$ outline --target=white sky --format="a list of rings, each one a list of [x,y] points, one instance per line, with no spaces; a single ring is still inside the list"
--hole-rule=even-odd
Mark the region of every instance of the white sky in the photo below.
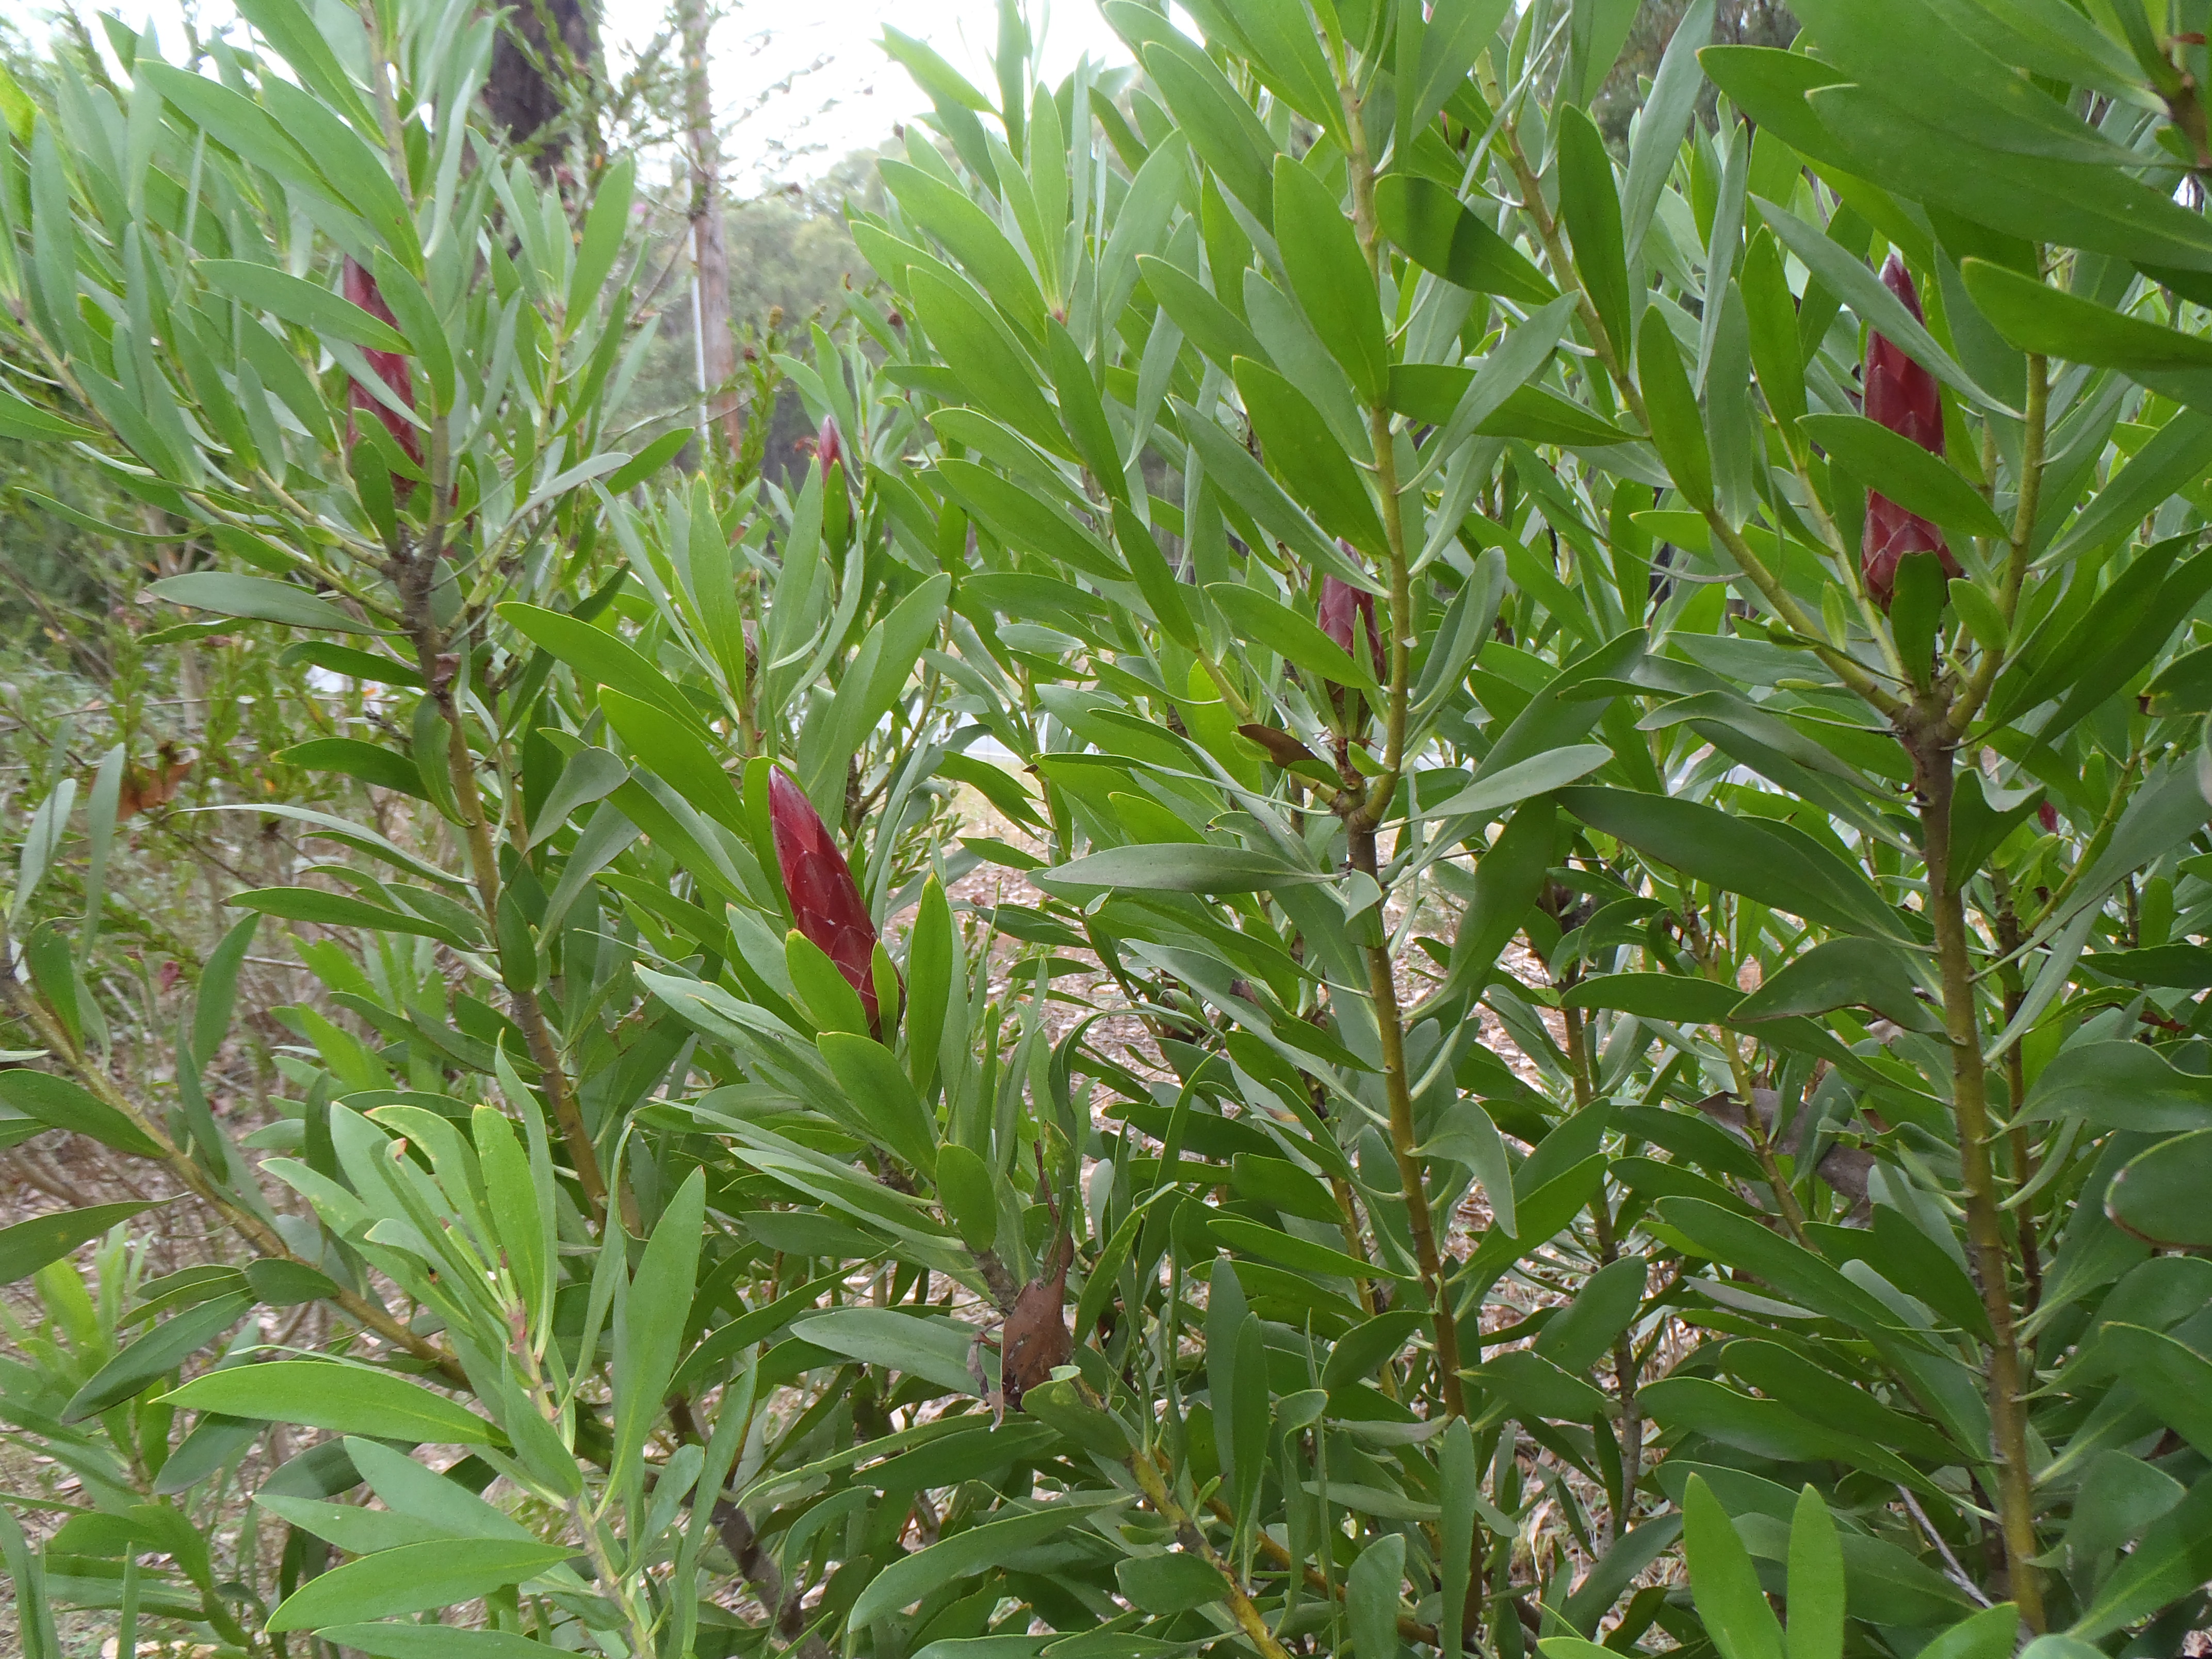
[[[928,43],[995,101],[996,86],[988,63],[997,39],[999,7],[990,0],[735,0],[714,30],[714,84],[718,109],[738,124],[726,130],[725,153],[732,187],[742,191],[749,153],[771,144],[808,152],[777,177],[812,176],[856,149],[872,147],[890,136],[893,125],[928,111],[931,102],[878,45],[886,23]],[[1060,0],[1048,10],[1032,5],[1043,76],[1057,82],[1087,51],[1095,62],[1127,63],[1130,56],[1102,18],[1094,0]],[[668,15],[664,0],[602,0],[609,50],[620,62],[649,41]],[[755,114],[744,111],[765,93],[769,98]]]
[[[760,157],[775,180],[815,176],[855,149],[872,148],[890,135],[893,125],[927,111],[930,102],[878,46],[885,23],[929,43],[979,87],[996,98],[988,60],[998,37],[997,0],[726,0],[713,35],[715,102],[727,126],[725,149],[730,188],[744,193],[753,157]],[[1032,1],[1032,26],[1040,33],[1040,64],[1046,78],[1057,82],[1087,51],[1097,63],[1126,64],[1129,56],[1100,15],[1094,0]],[[618,72],[671,15],[666,0],[599,0],[605,44]],[[181,0],[82,0],[85,11],[112,10],[136,28],[152,21],[167,54],[181,48]],[[195,9],[203,31],[235,15],[227,0],[199,0]],[[798,156],[788,161],[769,160],[764,154],[780,148]]]

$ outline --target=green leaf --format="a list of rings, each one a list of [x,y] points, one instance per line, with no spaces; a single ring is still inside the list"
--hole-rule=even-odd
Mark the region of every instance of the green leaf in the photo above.
[[[1322,1372],[1323,1386],[1333,1392],[1366,1379],[1383,1363],[1395,1356],[1415,1334],[1427,1325],[1427,1316],[1417,1310],[1397,1309],[1376,1315],[1352,1328],[1334,1344]]]
[[[1560,792],[1559,802],[1583,822],[1698,879],[1750,896],[1777,908],[1844,932],[1916,944],[1902,921],[1865,878],[1829,849],[1788,826],[1751,821],[1691,801],[1578,785]]]
[[[935,1178],[942,1208],[970,1250],[981,1251],[994,1249],[998,1233],[999,1212],[996,1184],[990,1169],[978,1154],[963,1146],[949,1142],[938,1149]]]
[[[376,684],[422,690],[425,684],[416,668],[378,653],[321,641],[301,641],[287,647],[278,658],[279,665],[289,668],[302,663],[325,669],[337,675]]]
[[[1473,429],[1485,436],[1518,437],[1530,443],[1595,447],[1630,441],[1634,435],[1541,386],[1523,386],[1510,392]],[[1478,377],[1475,371],[1445,365],[1401,364],[1391,369],[1390,407],[1431,425],[1443,426],[1451,422]],[[1486,368],[1498,356],[1494,352],[1486,362]]]
[[[335,1650],[357,1651],[377,1659],[545,1659],[549,1646],[516,1635],[490,1630],[468,1629],[442,1624],[426,1626],[383,1621],[375,1623],[330,1626],[319,1628],[319,1638]]]
[[[1345,131],[1343,106],[1317,33],[1300,0],[1243,0],[1231,14],[1217,13],[1212,17],[1194,14],[1212,42],[1221,44],[1224,31],[1216,25],[1235,19],[1228,32],[1232,41],[1239,31],[1268,85],[1302,115],[1341,142]]]
[[[567,325],[573,334],[591,314],[592,307],[614,266],[629,230],[635,168],[635,156],[625,155],[617,160],[600,178],[579,240],[566,301]]]
[[[698,716],[679,690],[638,651],[608,630],[579,616],[509,601],[497,607],[500,617],[532,642],[587,678],[647,703],[696,726]]]
[[[1406,1565],[1406,1540],[1401,1533],[1390,1532],[1364,1547],[1346,1575],[1345,1593],[1348,1619],[1355,1653],[1362,1659],[1394,1659],[1399,1650],[1397,1626]]]
[[[1981,1611],[1937,1636],[1920,1654],[1917,1659],[2014,1659],[2021,1623],[2018,1610],[2014,1603],[2003,1602]],[[2065,1659],[2065,1656],[2045,1654],[2039,1659]],[[2024,1659],[2038,1644],[2020,1651]],[[2085,1654],[2075,1656],[2075,1659],[2087,1659]]]
[[[376,250],[374,269],[379,290],[407,336],[432,391],[431,408],[441,412],[453,409],[456,389],[456,370],[449,340],[428,294],[413,275],[382,249]],[[374,175],[390,183],[380,166],[374,167]]]
[[[1691,1244],[1698,1254],[1755,1275],[1800,1305],[1864,1332],[1882,1330],[1896,1322],[1882,1303],[1815,1253],[1774,1234],[1748,1216],[1736,1214],[1702,1200],[1668,1197],[1656,1206],[1656,1218]]]
[[[818,1025],[827,1030],[863,1035],[870,1034],[872,1025],[856,988],[826,952],[794,927],[785,935],[785,968],[802,1004]]]
[[[1419,33],[1418,58],[1409,62],[1407,49],[1413,33],[1401,13],[1401,42],[1397,69],[1398,131],[1401,150],[1425,127],[1465,82],[1471,70],[1511,9],[1510,0],[1457,0],[1457,3],[1434,7]]]
[[[2058,566],[2125,540],[2167,500],[2203,477],[2212,460],[2212,417],[2192,408],[2176,414],[2108,477],[2106,483],[2039,559],[2048,566]]]
[[[2112,1040],[2078,1043],[2063,1049],[2037,1074],[2019,1118],[2022,1122],[2075,1117],[2106,1128],[2172,1132],[2212,1128],[2212,1083],[2195,1074],[2179,1071],[2160,1053],[2137,1042]]]
[[[2121,1376],[2128,1379],[2136,1396],[2199,1451],[2212,1455],[2212,1362],[2173,1336],[2131,1323],[2113,1322],[2102,1326],[2100,1342]]]
[[[117,1109],[104,1103],[71,1079],[19,1066],[0,1069],[0,1103],[50,1127],[86,1135],[115,1149],[139,1158],[164,1157],[162,1148]]]
[[[1217,486],[1219,494],[1250,516],[1264,535],[1281,542],[1310,569],[1333,569],[1332,560],[1345,560],[1335,544],[1268,473],[1243,441],[1225,429],[1214,416],[1200,413],[1182,400],[1170,401],[1205,470],[1208,484]]]
[[[1855,480],[1869,484],[1904,507],[1954,531],[2002,541],[2010,532],[1975,489],[1942,459],[1908,438],[1860,415],[1844,414],[1805,416],[1797,425],[1843,466]]]
[[[1675,339],[1659,306],[1647,307],[1637,337],[1636,374],[1644,402],[1651,442],[1658,451],[1677,491],[1698,512],[1711,511],[1714,502],[1711,462],[1700,411]]]
[[[155,1206],[154,1200],[96,1206],[53,1212],[0,1228],[0,1285],[23,1279],[141,1212]]]
[[[1699,1616],[1723,1659],[1785,1659],[1782,1630],[1761,1589],[1749,1554],[1736,1533],[1735,1524],[1701,1477],[1692,1476],[1684,1498],[1684,1540],[1692,1595]]]
[[[304,1263],[279,1257],[266,1257],[249,1264],[245,1270],[246,1282],[259,1302],[270,1307],[289,1307],[336,1297],[341,1293],[338,1285],[326,1275]]]
[[[1498,1226],[1509,1234],[1516,1231],[1516,1222],[1510,1163],[1492,1118],[1474,1098],[1463,1097],[1446,1108],[1435,1131],[1419,1150],[1423,1158],[1445,1158],[1462,1164],[1474,1174]]]
[[[1743,997],[1734,986],[1680,974],[1632,971],[1594,975],[1578,981],[1559,996],[1562,1007],[1614,1009],[1639,1016],[1684,1024],[1724,1024]]]
[[[1961,275],[1978,309],[2008,342],[2025,351],[2116,370],[2188,404],[2212,406],[2212,342],[2130,316],[1985,260],[1969,258],[1961,263]]]
[[[1630,349],[1631,295],[1620,203],[1610,160],[1595,125],[1583,109],[1570,107],[1558,112],[1558,162],[1560,215],[1571,240],[1576,266],[1617,357],[1627,357]]]
[[[1921,114],[1961,140],[2010,155],[2113,167],[2136,159],[2014,71],[2015,56],[2001,57],[1983,43],[1987,39],[2009,53],[2017,50],[2017,37],[1993,19],[1983,40],[1957,27],[1941,9],[1911,0],[1810,0],[1797,11],[1808,35],[1844,79],[1879,90],[1884,99]]]
[[[1044,380],[1011,333],[971,286],[953,277],[917,266],[910,271],[914,305],[936,348],[970,392],[969,402],[993,415],[1050,453],[1079,460],[1063,432],[1058,416],[1039,389]]]
[[[1240,640],[1255,642],[1329,684],[1355,686],[1373,692],[1379,691],[1370,658],[1364,663],[1331,639],[1313,619],[1297,611],[1256,588],[1237,583],[1215,583],[1206,588],[1206,595]]]
[[[2212,1479],[2199,1479],[2181,1503],[2155,1521],[2101,1587],[2067,1636],[2086,1644],[2154,1614],[2212,1579]],[[2212,1395],[2200,1395],[2195,1403],[2201,1414],[2212,1415]],[[2202,1388],[2203,1381],[2192,1376],[2189,1385]],[[2071,1656],[2053,1656],[2053,1659],[2071,1659]],[[2197,1364],[2212,1371],[2201,1358]]]
[[[1994,599],[1972,578],[1953,578],[1947,585],[1947,599],[1976,643],[1987,651],[2002,650],[2008,642],[2009,630]]]
[[[2212,243],[2199,216],[2113,166],[2013,155],[1980,144],[1969,145],[1881,88],[1838,84],[1813,89],[1805,97],[1852,172],[1899,193],[2022,242],[2048,241],[2161,266],[2202,273],[2212,261]]]
[[[1697,55],[1712,34],[1711,0],[1699,0],[1686,11],[1673,30],[1638,119],[1621,198],[1626,245],[1632,257],[1642,246],[1650,221],[1675,162],[1684,133],[1705,82]],[[1724,275],[1735,251],[1716,248],[1716,267]]]
[[[1115,501],[1114,515],[1115,541],[1156,622],[1171,640],[1188,649],[1196,649],[1201,642],[1186,599],[1184,586],[1168,562],[1151,532],[1126,502]]]
[[[1444,185],[1409,173],[1391,173],[1376,181],[1375,197],[1376,215],[1384,234],[1418,264],[1461,288],[1498,295],[1528,306],[1544,305],[1559,296],[1556,289],[1536,266],[1478,216]]]
[[[1824,1013],[1849,1006],[1870,1008],[1910,1030],[1941,1031],[1941,1019],[1917,995],[1906,957],[1898,948],[1874,939],[1828,939],[1771,973],[1756,990],[1743,998],[1727,1018],[1739,1024]]]
[[[314,166],[298,144],[268,112],[240,92],[215,78],[152,60],[149,54],[135,72],[190,121],[249,165],[264,169],[285,184],[319,198],[325,188]]]
[[[2212,1127],[2165,1139],[2126,1164],[2106,1188],[2106,1211],[2122,1227],[2148,1242],[2170,1248],[2212,1248],[2212,1212],[2203,1201],[2212,1188]]]
[[[329,289],[264,264],[230,259],[199,259],[193,269],[216,291],[316,333],[368,349],[408,356],[411,347],[403,335],[359,306]]]
[[[908,163],[885,158],[879,165],[884,184],[913,220],[945,246],[997,306],[1033,340],[1043,340],[1048,310],[1036,279],[1005,233],[966,195]]]
[[[1936,643],[1946,590],[1942,565],[1934,551],[1917,550],[1905,553],[1899,562],[1894,595],[1890,610],[1892,631],[1899,653],[1917,686],[1925,689],[1929,682],[1936,657]]]
[[[1172,1553],[1127,1558],[1115,1565],[1116,1580],[1125,1598],[1146,1612],[1163,1618],[1225,1600],[1229,1589],[1220,1572],[1196,1553]]]
[[[470,939],[440,923],[352,896],[301,886],[246,890],[233,895],[224,903],[290,921],[306,921],[323,926],[356,927],[430,938],[460,950],[478,948],[483,941]]]
[[[1177,33],[1165,29],[1166,39],[1149,41],[1138,55],[1193,149],[1224,189],[1267,228],[1273,228],[1272,159],[1277,148],[1264,125],[1206,55]]]
[[[336,53],[316,25],[307,9],[295,0],[240,0],[236,9],[291,67],[302,83],[334,108],[359,131],[375,131],[375,119],[341,65]]]
[[[1761,227],[1753,236],[1746,251],[1738,284],[1746,308],[1751,355],[1759,387],[1785,439],[1793,434],[1806,406],[1802,352],[1800,345],[1796,304],[1790,290],[1779,248],[1771,233]]]
[[[1422,818],[1492,815],[1532,797],[1562,787],[1613,760],[1613,750],[1600,744],[1571,744],[1498,769],[1434,805],[1425,807],[1416,816]]]
[[[1590,1276],[1571,1302],[1555,1314],[1539,1334],[1533,1351],[1572,1373],[1593,1370],[1640,1311],[1650,1266],[1642,1257],[1628,1255],[1607,1265]]]
[[[1377,559],[1388,557],[1388,544],[1372,495],[1347,454],[1310,400],[1275,370],[1251,360],[1239,358],[1233,366],[1235,380],[1269,469],[1291,495],[1307,507],[1327,532],[1343,538]]]
[[[143,590],[153,597],[190,608],[248,620],[267,621],[298,628],[358,635],[381,632],[374,624],[358,620],[338,607],[290,583],[270,578],[216,571],[198,571],[155,580]]]
[[[1371,271],[1362,254],[1349,216],[1311,172],[1288,155],[1277,155],[1274,164],[1275,230],[1293,294],[1322,343],[1348,374],[1364,404],[1373,404],[1385,400],[1389,378],[1389,355]]]
[[[647,1243],[617,1322],[614,1373],[614,1469],[629,1471],[660,1416],[669,1382],[679,1358],[684,1324],[695,1291],[704,1217],[704,1171],[695,1167],[669,1201]]]
[[[1276,854],[1207,843],[1173,842],[1121,847],[1079,858],[1042,873],[1040,880],[1073,887],[1214,893],[1266,891],[1282,886],[1326,881],[1329,877],[1292,866]]]
[[[1977,406],[2017,419],[2019,415],[1988,393],[1950,356],[1868,266],[1825,234],[1771,202],[1754,198],[1772,232],[1831,292],[1840,296],[1859,319]]]
[[[1195,279],[1164,258],[1148,254],[1138,256],[1137,265],[1146,289],[1176,325],[1205,356],[1225,371],[1238,356],[1266,361],[1265,352],[1244,320]]]
[[[419,769],[411,757],[388,748],[353,738],[325,738],[312,739],[274,752],[270,757],[283,764],[315,771],[336,772],[375,787],[428,799]]]
[[[1083,456],[1091,475],[1119,506],[1125,504],[1129,491],[1126,471],[1113,429],[1108,422],[1090,362],[1064,325],[1055,319],[1046,319],[1048,356],[1062,421]]]
[[[919,85],[936,100],[975,112],[987,112],[993,108],[988,99],[926,43],[886,26],[881,44],[886,53],[898,60],[911,73]]]
[[[370,1437],[418,1443],[498,1444],[498,1429],[453,1401],[393,1374],[349,1364],[301,1359],[272,1361],[207,1373],[161,1397],[164,1403],[232,1416],[294,1424]]]
[[[693,428],[678,427],[655,438],[603,480],[603,487],[610,495],[619,496],[655,475],[670,462],[696,436]]]
[[[1225,1215],[1207,1221],[1208,1230],[1227,1247],[1301,1272],[1327,1277],[1370,1279],[1382,1279],[1413,1282],[1409,1276],[1378,1264],[1259,1223]]]
[[[890,1308],[838,1308],[794,1322],[793,1334],[834,1352],[926,1380],[945,1389],[971,1396],[977,1389],[969,1363],[975,1352],[976,1334],[965,1325],[939,1318],[919,1316]]]
[[[656,706],[608,687],[599,693],[599,707],[643,774],[658,779],[699,811],[740,836],[747,832],[737,783],[691,723],[670,720]]]
[[[950,456],[939,458],[934,471],[945,488],[1009,547],[1036,550],[1059,561],[1094,581],[1119,581],[1129,579],[1099,539],[1065,508],[971,461]]]
[[[1032,829],[1042,829],[1042,821],[1038,817],[1034,799],[1018,780],[1001,767],[965,754],[948,754],[940,758],[936,768],[938,775],[973,787],[1000,811],[1017,823]]]
[[[1480,1475],[1471,1428],[1463,1416],[1447,1425],[1438,1462],[1438,1487],[1440,1500],[1438,1566],[1442,1593],[1439,1652],[1458,1654],[1463,1648],[1467,1595],[1473,1579],[1473,1549],[1480,1496]]]
[[[2172,560],[2192,538],[2170,537],[2141,550],[2098,593],[2087,611],[2062,629],[2056,617],[2021,649],[2016,664],[1998,681],[1993,708],[2007,719],[2069,690],[2062,707],[2069,724],[2130,678],[2172,634],[2174,614],[2160,602],[2169,593],[2200,592],[2201,554],[2172,571]],[[2065,728],[2045,726],[2043,731],[2054,738]],[[2192,599],[2182,606],[2182,615],[2195,606]]]
[[[933,1176],[938,1155],[936,1125],[928,1108],[888,1048],[867,1036],[827,1030],[816,1039],[819,1051],[852,1102],[860,1121],[867,1124],[880,1143],[908,1166],[927,1176]]]
[[[1598,1388],[1528,1348],[1505,1352],[1471,1373],[1510,1405],[1522,1419],[1592,1422],[1606,1415],[1607,1398]]]
[[[0,388],[0,437],[32,441],[93,441],[98,434],[92,429],[66,419],[23,400],[4,388]]]
[[[571,1553],[568,1547],[508,1540],[462,1538],[406,1545],[361,1558],[309,1580],[273,1611],[265,1626],[271,1633],[319,1629],[332,1625],[383,1619],[474,1600],[509,1585],[523,1583],[562,1564]]]
[[[1110,317],[1121,315],[1139,279],[1139,256],[1156,251],[1176,206],[1188,194],[1189,184],[1187,149],[1181,134],[1172,134],[1153,147],[1129,185],[1098,261],[1098,315]]]
[[[238,1323],[252,1306],[253,1298],[242,1293],[220,1297],[177,1314],[134,1341],[105,1364],[78,1389],[62,1411],[61,1421],[70,1424],[104,1411],[138,1394]]]
[[[969,1528],[892,1562],[862,1589],[847,1617],[848,1626],[858,1629],[920,1601],[945,1585],[991,1570],[1015,1552],[1040,1544],[1097,1513],[1103,1507],[1127,1501],[1116,1492],[1071,1498]]]
[[[1834,1521],[1817,1492],[1809,1484],[1802,1489],[1791,1528],[1787,1578],[1788,1622],[1785,1635],[1786,1659],[1841,1659],[1844,1646],[1845,1587],[1844,1560]]]

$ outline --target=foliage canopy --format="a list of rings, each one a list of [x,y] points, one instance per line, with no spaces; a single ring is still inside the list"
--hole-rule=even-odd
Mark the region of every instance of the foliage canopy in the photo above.
[[[60,1601],[181,1622],[228,1650],[502,1655],[526,1649],[983,1659],[1062,1654],[1717,1651],[1724,1657],[2173,1654],[2202,1623],[2212,1562],[2212,1050],[2207,1049],[2212,417],[2203,32],[2124,0],[1799,0],[1796,46],[1711,46],[1712,0],[1687,9],[1620,155],[1590,116],[1636,9],[1602,0],[1276,1],[1105,4],[1139,67],[1040,84],[1011,5],[988,91],[896,32],[886,43],[936,102],[852,230],[884,288],[782,364],[822,425],[818,464],[792,483],[676,474],[612,422],[639,361],[626,162],[578,216],[477,127],[491,26],[462,0],[321,12],[251,0],[264,47],[191,75],[114,36],[129,82],[10,106],[0,161],[0,288],[12,330],[0,434],[77,447],[209,554],[156,588],[206,629],[289,630],[301,659],[380,690],[375,725],[300,755],[397,815],[271,808],[334,850],[290,883],[232,895],[241,918],[200,969],[164,1087],[119,1085],[118,1045],[168,1038],[94,973],[123,757],[37,807],[9,905],[10,1006],[39,1063],[0,1072],[0,1134],[83,1136],[189,1188],[246,1253],[137,1284],[112,1209],[34,1219],[0,1237],[46,1310],[0,1376],[0,1408],[83,1492],[40,1550],[0,1522],[32,1652]],[[240,1143],[204,1086],[250,942],[284,934],[324,989],[290,1012],[279,1116]],[[339,1334],[314,1356],[273,1352],[256,1309],[327,1306]],[[241,1468],[257,1471],[243,1537],[210,1524]],[[297,1427],[328,1435],[270,1471],[254,1453]],[[88,869],[82,913],[48,902],[64,860]],[[114,1227],[89,1291],[68,1253]]]

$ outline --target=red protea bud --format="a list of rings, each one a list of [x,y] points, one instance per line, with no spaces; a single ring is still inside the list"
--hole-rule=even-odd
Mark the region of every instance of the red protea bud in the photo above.
[[[826,482],[832,468],[840,463],[842,458],[842,433],[834,414],[824,416],[817,433],[816,448],[823,477]]]
[[[1323,577],[1317,620],[1324,634],[1349,654],[1356,653],[1354,641],[1359,618],[1364,618],[1370,660],[1378,684],[1387,677],[1386,659],[1376,622],[1374,595],[1331,575]]]
[[[1934,376],[1879,332],[1869,332],[1863,374],[1863,411],[1869,418],[1940,457],[1945,448],[1940,402]],[[1927,550],[1937,554],[1947,578],[1964,574],[1939,530],[1928,520],[1911,513],[1878,492],[1869,490],[1862,547],[1862,573],[1869,592],[1886,611],[1891,603],[1899,562],[1908,554]],[[1881,279],[1917,321],[1923,316],[1915,286],[1901,260],[1893,252],[1882,270]]]
[[[362,410],[374,412],[411,462],[420,467],[423,459],[418,430],[374,398],[365,387],[349,383],[346,442],[349,453],[356,441],[356,414]],[[397,327],[396,319],[383,299],[375,280],[361,264],[349,257],[344,262],[343,280],[344,297],[389,326]],[[364,349],[363,356],[389,390],[410,408],[414,406],[410,368],[404,354]]]
[[[769,775],[770,817],[777,861],[798,931],[830,957],[860,997],[871,1023],[880,1036],[881,1020],[872,973],[872,956],[878,936],[846,860],[837,849],[826,825],[799,787],[779,769]]]

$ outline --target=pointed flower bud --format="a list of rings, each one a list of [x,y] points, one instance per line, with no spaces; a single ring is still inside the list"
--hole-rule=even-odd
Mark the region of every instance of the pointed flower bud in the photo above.
[[[1388,678],[1387,662],[1376,622],[1374,596],[1334,576],[1324,575],[1316,620],[1325,635],[1349,654],[1358,655],[1354,641],[1359,620],[1364,617],[1370,662],[1378,683]],[[1349,556],[1357,556],[1348,543],[1340,541],[1340,547]]]
[[[770,817],[779,870],[799,932],[829,956],[859,996],[872,1024],[880,1034],[881,1019],[872,973],[872,955],[878,936],[846,860],[836,848],[827,826],[799,787],[779,769],[769,775]]]
[[[824,416],[817,433],[816,448],[823,477],[826,482],[833,467],[842,460],[842,433],[835,415]]]
[[[346,441],[349,454],[357,440],[356,416],[361,410],[375,413],[407,458],[419,467],[424,457],[417,429],[379,402],[358,383],[349,383]],[[389,326],[397,327],[397,321],[368,270],[349,257],[343,264],[343,283],[344,297]],[[404,354],[365,349],[362,355],[389,390],[410,408],[415,404],[410,364]],[[398,481],[402,492],[411,486],[408,481]]]
[[[1941,407],[1935,377],[1885,337],[1869,332],[1863,372],[1863,406],[1865,416],[1941,457],[1944,449]],[[1875,491],[1869,490],[1863,538],[1861,570],[1869,592],[1886,611],[1891,603],[1899,562],[1908,554],[1924,550],[1937,554],[1947,578],[1964,574],[1937,526]],[[1917,320],[1923,316],[1913,281],[1897,254],[1890,255],[1881,277]]]

